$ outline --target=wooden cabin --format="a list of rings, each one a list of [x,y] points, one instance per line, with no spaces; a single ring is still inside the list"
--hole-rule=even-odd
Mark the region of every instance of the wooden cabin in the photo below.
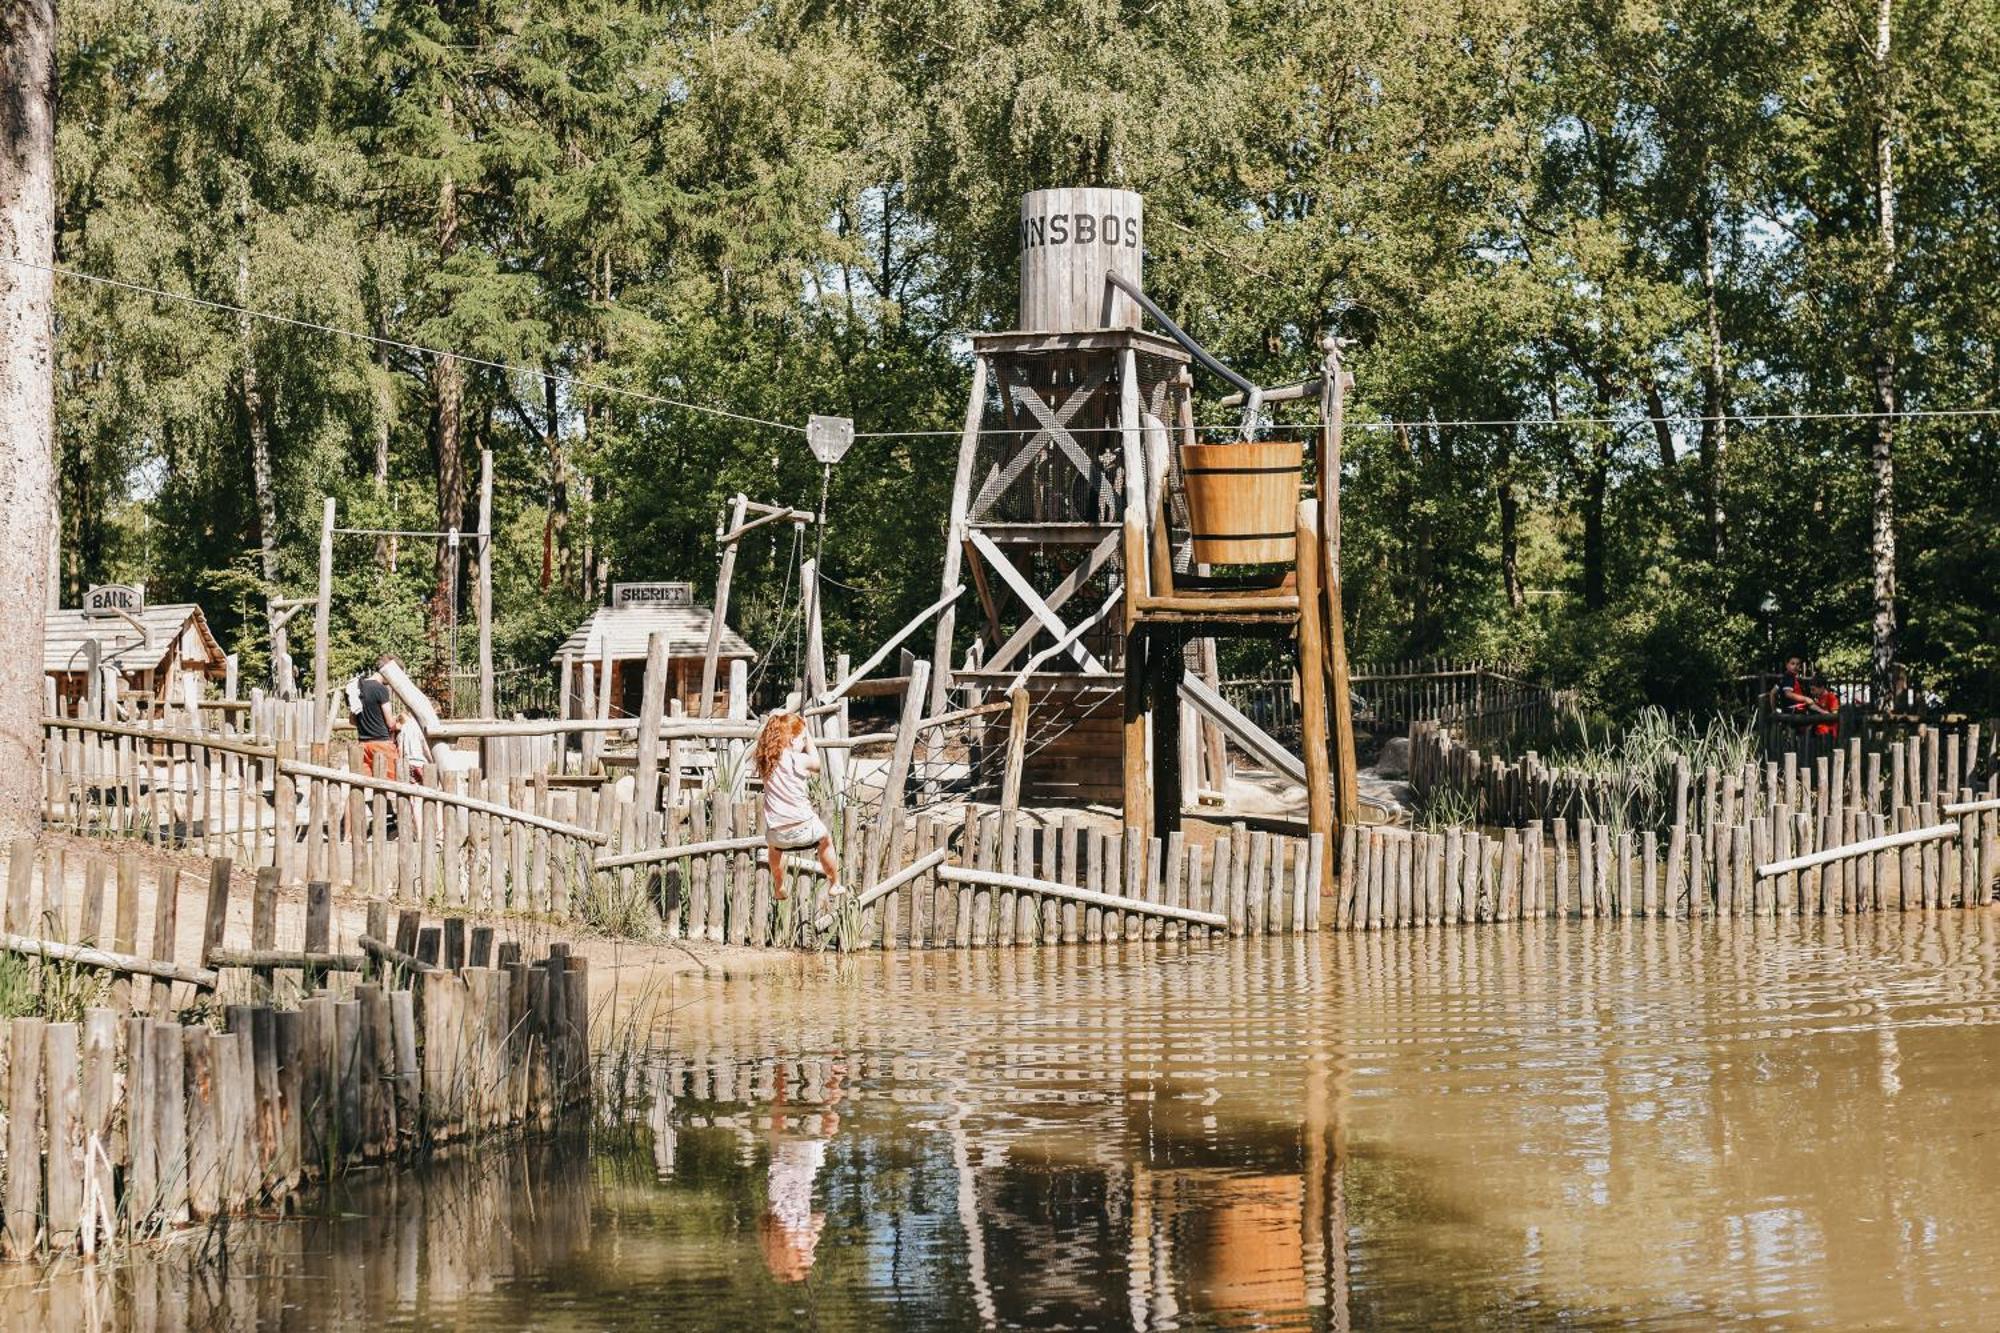
[[[142,605],[127,600],[120,611],[66,607],[47,613],[43,669],[53,682],[58,711],[64,716],[79,717],[91,692],[92,640],[99,665],[117,668],[120,698],[133,715],[150,715],[168,703],[181,701],[180,682],[188,674],[220,682],[226,675],[226,654],[211,632],[201,607],[192,603]]]
[[[552,660],[560,667],[567,662],[570,676],[562,682],[562,696],[573,710],[582,709],[585,672],[593,674],[591,697],[600,697],[608,682],[611,716],[636,717],[641,711],[645,664],[650,636],[657,631],[667,636],[671,701],[678,698],[687,714],[694,715],[701,690],[704,661],[713,622],[712,608],[694,602],[691,583],[623,583],[614,585],[611,605],[597,609],[561,644]],[[743,637],[724,624],[718,644],[715,711],[723,711],[731,661],[753,661],[758,656]]]

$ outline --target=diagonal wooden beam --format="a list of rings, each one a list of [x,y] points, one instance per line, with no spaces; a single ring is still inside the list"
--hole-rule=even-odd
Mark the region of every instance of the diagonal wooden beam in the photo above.
[[[1057,611],[1117,554],[1122,535],[1119,530],[1113,529],[1104,536],[1079,565],[1053,589],[1046,600],[1050,611]],[[1014,632],[985,667],[995,670],[1004,669],[1027,648],[1042,628],[1038,623],[1031,621]]]
[[[1105,381],[1109,373],[1108,366],[1095,372],[1067,397],[1061,407],[1050,413],[1038,394],[1030,389],[1016,396],[1019,400],[1033,404],[1044,427],[1030,438],[1020,451],[982,485],[971,505],[971,516],[977,518],[1013,485],[1054,439],[1059,437],[1071,452],[1072,463],[1083,452],[1069,435],[1068,423]],[[1083,456],[1086,477],[1089,469],[1088,455]]]
[[[1115,500],[1108,477],[1096,469],[1095,458],[1077,443],[1068,428],[1068,418],[1074,411],[1066,411],[1060,421],[1040,396],[1031,391],[1023,396],[1023,401],[1086,481],[1096,481],[1099,489],[1097,500],[1101,508],[1108,509]]]
[[[998,607],[983,565],[977,558],[968,562],[986,622],[987,633],[991,641],[998,642],[1002,634]]]
[[[1305,763],[1197,676],[1187,675],[1179,683],[1179,695],[1217,725],[1231,739],[1286,778],[1301,785],[1306,783]]]
[[[968,540],[1022,602],[1032,616],[1060,641],[1068,635],[1069,627],[1049,606],[1005,555],[983,532],[975,528],[968,531]],[[1069,651],[1086,671],[1100,672],[1104,669],[1080,642],[1070,644]]]

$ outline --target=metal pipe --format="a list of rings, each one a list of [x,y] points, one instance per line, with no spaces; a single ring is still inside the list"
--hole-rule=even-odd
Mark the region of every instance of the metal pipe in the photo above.
[[[1207,368],[1227,380],[1253,401],[1262,397],[1261,390],[1250,380],[1226,366],[1183,330],[1137,286],[1117,273],[1107,273],[1106,280],[1137,302],[1166,332]]]

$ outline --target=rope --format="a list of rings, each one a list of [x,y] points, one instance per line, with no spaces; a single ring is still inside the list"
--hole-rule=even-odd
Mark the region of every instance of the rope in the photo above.
[[[818,619],[821,602],[819,587],[822,578],[824,544],[826,535],[831,463],[822,463],[822,482],[816,527],[814,558],[815,574],[813,587],[809,591],[802,588],[802,596],[806,599],[805,620],[801,632],[801,640],[810,636],[813,626]],[[803,671],[795,671],[795,679],[801,701],[809,697],[808,685]],[[799,529],[794,525],[795,535]]]
[[[434,358],[450,357],[466,364],[530,377],[580,390],[628,398],[660,406],[671,407],[735,421],[803,434],[804,426],[762,418],[726,409],[562,374],[535,367],[522,366],[423,345],[173,291],[66,267],[40,264],[0,254],[0,262],[64,278],[146,295],[192,306],[312,331]]]
[[[788,627],[797,616],[791,610],[792,602],[791,583],[801,545],[799,526],[793,525],[792,558],[786,563],[784,587],[780,599],[780,618],[773,632],[771,641],[749,678],[746,691],[753,697],[761,687],[772,660],[782,644]]]

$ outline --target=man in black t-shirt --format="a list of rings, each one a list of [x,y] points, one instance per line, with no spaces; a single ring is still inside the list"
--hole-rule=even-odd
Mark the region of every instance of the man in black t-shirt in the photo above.
[[[379,662],[377,668],[362,677],[358,689],[361,706],[355,717],[356,731],[361,743],[364,765],[371,774],[394,780],[397,776],[398,748],[386,713],[393,696],[381,677]]]

